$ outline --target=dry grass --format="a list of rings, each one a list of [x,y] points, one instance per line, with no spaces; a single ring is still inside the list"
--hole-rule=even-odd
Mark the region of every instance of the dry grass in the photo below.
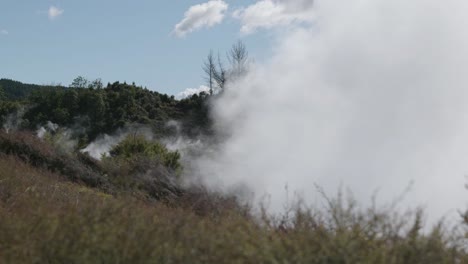
[[[427,233],[421,233],[421,220],[419,212],[399,218],[390,212],[380,212],[375,209],[359,211],[350,203],[345,203],[340,199],[330,200],[329,212],[293,209],[290,216],[278,221],[265,215],[262,220],[253,220],[237,210],[226,210],[214,217],[210,215],[201,215],[186,207],[173,208],[161,203],[153,203],[130,196],[111,196],[100,191],[67,181],[62,177],[45,170],[33,167],[14,157],[0,156],[0,263],[412,263],[468,263],[467,253],[464,249],[463,226],[454,231],[448,230],[440,224]]]
[[[47,169],[54,172],[59,173],[71,181],[83,183],[93,187],[99,187],[103,189],[108,188],[109,182],[108,184],[107,179],[82,162],[76,157],[63,151],[60,151],[55,147],[49,143],[38,138],[30,132],[21,132],[7,133],[0,129],[0,153],[16,156],[27,163],[40,168]]]

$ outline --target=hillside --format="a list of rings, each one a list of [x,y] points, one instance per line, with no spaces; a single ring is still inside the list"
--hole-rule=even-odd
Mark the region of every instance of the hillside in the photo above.
[[[276,218],[263,214],[261,218],[254,217],[247,207],[238,206],[234,200],[200,189],[185,190],[180,188],[178,194],[156,198],[149,189],[137,189],[142,179],[133,172],[117,177],[112,176],[97,182],[72,176],[68,163],[55,163],[53,148],[26,135],[3,135],[0,146],[4,154],[0,154],[0,262],[7,263],[252,263],[468,263],[468,254],[464,250],[463,229],[447,230],[441,223],[426,233],[422,231],[422,215],[418,211],[399,217],[394,212],[371,208],[363,211],[341,199],[330,199],[326,211],[308,210],[291,207],[289,212],[282,217]],[[74,166],[98,175],[105,165],[97,161],[92,166],[76,159]],[[154,185],[160,194],[168,185]],[[24,146],[5,151],[7,144]],[[161,172],[151,175],[155,181],[162,178]],[[128,166],[121,163],[116,167]]]
[[[17,101],[26,99],[29,96],[36,91],[42,90],[50,88],[50,86],[45,85],[27,84],[9,79],[0,79],[0,89],[5,99],[10,100]]]
[[[139,86],[116,82],[103,87],[99,80],[91,82],[82,79],[80,84],[68,88],[60,87],[51,87],[23,84],[19,82],[2,79],[1,86],[4,91],[4,99],[0,101],[0,120],[5,123],[9,114],[21,113],[16,123],[19,129],[26,129],[35,130],[51,122],[61,127],[73,127],[75,132],[73,136],[79,139],[83,146],[101,134],[112,133],[118,129],[131,125],[142,125],[150,127],[158,136],[170,133],[166,125],[168,121],[179,121],[182,126],[181,131],[188,135],[195,135],[201,133],[210,133],[210,121],[208,115],[207,94],[194,95],[185,99],[177,100],[172,96],[152,91]]]
[[[0,262],[7,263],[291,263],[468,263],[466,240],[468,233],[468,216],[461,217],[454,228],[441,223],[433,227],[424,227],[424,215],[419,209],[402,215],[390,208],[375,208],[361,209],[351,200],[344,199],[342,194],[332,198],[323,193],[325,208],[310,208],[300,203],[289,204],[283,215],[275,216],[253,210],[250,205],[241,203],[236,196],[216,192],[197,184],[187,185],[185,177],[190,177],[181,158],[181,153],[167,149],[159,140],[164,135],[183,132],[186,136],[211,132],[207,104],[210,96],[205,94],[181,100],[136,86],[116,82],[103,87],[37,89],[20,101],[2,99],[3,121],[18,117],[17,128],[0,131]],[[85,145],[102,133],[108,133],[132,124],[147,125],[156,137],[150,138],[137,132],[129,133],[113,145],[107,156],[97,160],[80,151],[80,145]],[[71,148],[64,148],[64,135],[67,130],[78,131],[66,140],[79,139],[81,143]],[[172,120],[178,121],[183,128],[176,132],[165,124]],[[40,137],[37,128],[46,125],[63,128],[54,130],[50,128]],[[20,94],[27,94],[27,88],[16,86]]]

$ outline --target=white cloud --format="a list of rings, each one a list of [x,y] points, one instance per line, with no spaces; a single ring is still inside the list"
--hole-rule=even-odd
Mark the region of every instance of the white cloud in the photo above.
[[[233,13],[233,17],[238,19],[242,22],[241,32],[246,33],[251,33],[260,28],[264,28],[268,29],[280,26],[285,26],[297,23],[309,23],[313,21],[312,7],[314,1],[310,0],[262,0],[245,8],[238,9]]]
[[[1,31],[0,29],[0,34],[3,35],[8,35],[9,33],[6,29],[2,29]]]
[[[188,88],[185,90],[177,94],[176,97],[178,99],[182,99],[187,98],[195,94],[198,94],[202,92],[206,92],[208,93],[210,89],[207,86],[203,85],[199,86],[201,87],[195,88]]]
[[[50,6],[49,10],[48,11],[48,16],[50,20],[53,20],[57,18],[63,14],[64,12],[64,10],[54,6]]]
[[[183,37],[189,33],[198,30],[202,28],[208,28],[213,26],[222,22],[225,16],[225,12],[228,8],[228,4],[222,0],[212,0],[202,4],[195,5],[189,8],[190,9],[184,13],[184,19],[175,26],[174,33],[179,37]]]

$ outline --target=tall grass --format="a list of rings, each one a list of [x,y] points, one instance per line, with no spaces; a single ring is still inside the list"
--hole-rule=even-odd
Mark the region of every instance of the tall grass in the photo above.
[[[422,214],[418,211],[402,215],[391,211],[374,208],[359,210],[354,203],[340,197],[328,200],[327,210],[315,210],[297,206],[279,220],[264,213],[261,219],[254,218],[235,209],[226,209],[215,216],[198,214],[189,207],[174,207],[124,194],[110,195],[89,187],[68,181],[63,177],[44,169],[34,167],[17,158],[3,155],[0,159],[0,263],[412,263],[468,263],[465,234],[468,223],[462,224],[452,230],[441,224],[422,232]]]

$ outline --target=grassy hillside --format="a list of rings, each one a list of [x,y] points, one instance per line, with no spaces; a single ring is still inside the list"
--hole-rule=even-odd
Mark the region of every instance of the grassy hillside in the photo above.
[[[327,210],[299,209],[292,207],[289,213],[279,218],[249,213],[247,208],[237,205],[234,201],[209,192],[198,192],[181,189],[182,198],[170,200],[152,199],[141,190],[136,192],[118,188],[111,192],[99,185],[95,187],[67,176],[68,171],[40,165],[45,164],[28,158],[26,153],[3,152],[0,156],[0,263],[412,263],[468,263],[466,244],[468,222],[462,223],[454,230],[448,229],[441,224],[426,233],[422,232],[422,217],[419,211],[398,217],[394,212],[372,208],[360,211],[356,206],[341,199],[328,199]],[[50,147],[38,155],[55,155]],[[23,140],[33,150],[36,143]],[[137,177],[130,172],[127,177]],[[111,180],[108,184],[116,186]],[[15,142],[15,136],[9,140]]]

